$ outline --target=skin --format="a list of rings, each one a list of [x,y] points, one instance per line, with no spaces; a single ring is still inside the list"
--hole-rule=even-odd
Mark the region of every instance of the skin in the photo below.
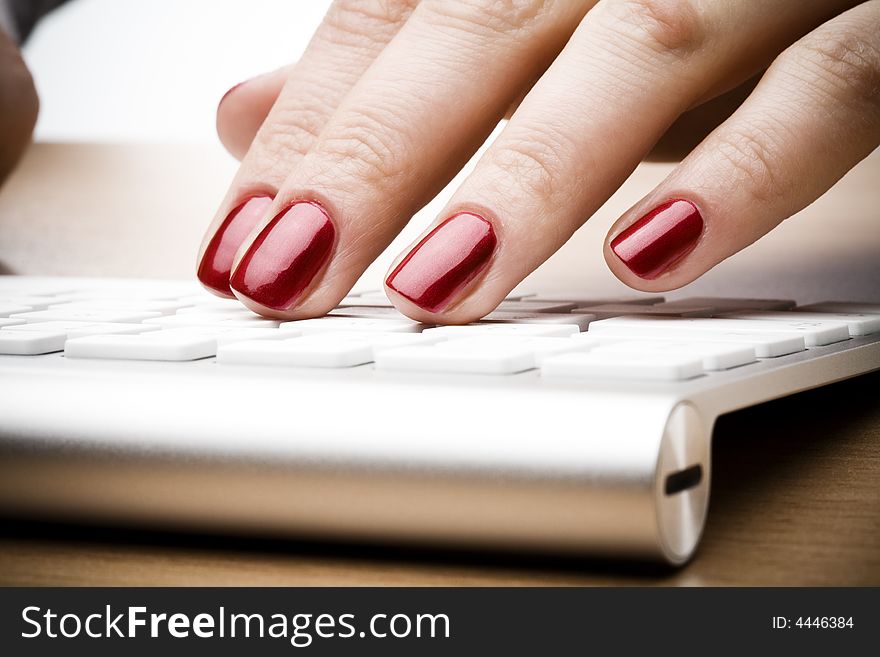
[[[38,113],[39,103],[33,81],[16,44],[0,29],[0,124],[3,128],[0,132],[0,184],[8,176],[29,144]]]
[[[294,307],[284,311],[268,309],[239,293],[244,304],[265,315],[289,318],[315,317],[332,308],[409,219],[453,177],[504,115],[511,115],[509,123],[425,234],[457,211],[476,212],[492,222],[499,242],[488,266],[443,310],[429,313],[386,286],[388,297],[407,316],[430,323],[472,322],[493,309],[514,286],[552,254],[602,205],[641,160],[650,157],[685,157],[662,185],[638,202],[612,227],[603,246],[608,266],[619,279],[635,289],[656,292],[679,288],[746,246],[816,199],[880,143],[880,0],[757,3],[746,0],[661,0],[541,1],[426,0],[420,3],[377,0],[338,0],[298,64],[236,87],[221,103],[217,120],[220,137],[234,155],[242,157],[241,167],[206,235],[206,242],[231,208],[255,190],[277,193],[274,207],[237,252],[239,259],[263,224],[294,199],[312,199],[324,204],[335,221],[339,238],[330,261]],[[662,201],[682,197],[699,207],[706,225],[693,251],[655,279],[638,278],[609,248],[614,237]]]

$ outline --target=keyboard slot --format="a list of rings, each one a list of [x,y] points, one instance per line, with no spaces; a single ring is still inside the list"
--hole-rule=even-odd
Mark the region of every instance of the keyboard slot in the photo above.
[[[667,496],[671,496],[685,491],[695,487],[701,483],[703,476],[703,470],[701,464],[696,464],[687,468],[670,474],[666,477],[664,491]]]

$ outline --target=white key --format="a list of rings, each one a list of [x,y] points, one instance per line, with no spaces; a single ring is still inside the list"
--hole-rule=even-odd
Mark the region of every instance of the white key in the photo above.
[[[392,308],[393,304],[387,298],[385,295],[371,295],[367,297],[359,296],[350,296],[346,297],[338,304],[337,308],[371,307],[379,307]]]
[[[228,364],[273,365],[300,367],[345,368],[373,362],[376,356],[387,349],[410,345],[425,345],[434,343],[437,338],[411,333],[392,333],[362,332],[358,333],[335,332],[308,335],[303,337],[279,341],[243,342],[222,346],[218,351],[218,362]]]
[[[39,331],[44,332],[58,332],[65,333],[68,338],[99,334],[136,334],[159,329],[155,327],[134,323],[104,323],[73,321],[50,321],[46,322],[25,323],[15,326],[6,327],[6,330],[25,332]]]
[[[376,362],[377,369],[451,373],[486,374],[511,374],[535,368],[536,364],[534,351],[524,344],[519,344],[514,341],[499,341],[485,340],[475,344],[473,340],[455,340],[428,347],[407,347],[383,351],[377,355]]]
[[[542,324],[500,323],[487,323],[458,326],[444,326],[427,329],[422,333],[443,335],[449,339],[472,337],[480,335],[506,335],[523,336],[566,337],[579,333],[579,326],[575,324]]]
[[[191,314],[200,315],[211,314],[209,315],[219,314],[237,316],[244,314],[255,314],[242,306],[240,302],[234,301],[235,302],[218,304],[212,303],[198,304],[180,308],[176,313],[180,315]]]
[[[26,324],[25,320],[20,319],[0,318],[0,328],[9,327]]]
[[[0,302],[0,318],[4,318],[19,314],[28,313],[34,309],[30,306]]]
[[[539,293],[527,299],[531,301],[569,301],[574,303],[578,306],[596,305],[612,303],[618,303],[644,305],[651,305],[665,301],[663,296],[640,296],[606,297],[599,295],[580,292],[561,292],[559,293]]]
[[[601,304],[589,306],[579,306],[572,312],[593,314],[598,319],[604,319],[624,315],[649,315],[691,317],[711,317],[714,309],[705,306],[674,309],[673,310],[661,308],[657,306],[626,304]]]
[[[0,306],[10,305],[29,308],[31,310],[44,310],[51,304],[56,302],[52,297],[32,296],[8,296],[0,295]]]
[[[541,365],[541,374],[546,377],[607,378],[638,380],[680,381],[699,376],[703,371],[701,359],[699,356],[666,352],[649,353],[633,353],[626,351],[619,351],[597,349],[584,353],[569,353],[547,358]]]
[[[7,355],[35,355],[55,352],[63,350],[67,335],[64,331],[13,331],[0,329],[0,354]]]
[[[704,370],[724,370],[756,362],[756,356],[755,349],[749,345],[733,343],[712,342],[664,341],[623,341],[602,345],[598,345],[593,352],[603,352],[607,351],[649,354],[656,353],[671,353],[700,358]]]
[[[162,317],[160,312],[142,312],[119,310],[80,309],[51,309],[47,310],[21,313],[14,314],[13,318],[25,319],[28,323],[35,322],[58,321],[79,321],[108,323],[123,322],[140,322],[153,318]]]
[[[527,299],[517,301],[507,300],[501,302],[495,310],[500,311],[516,313],[567,313],[575,308],[576,304],[572,302],[535,301]]]
[[[165,335],[181,335],[207,337],[213,339],[217,347],[237,342],[259,340],[277,340],[288,339],[298,336],[297,332],[291,331],[283,331],[273,328],[257,328],[217,327],[188,326],[182,327],[162,329]]]
[[[524,324],[553,324],[576,325],[580,331],[586,331],[591,321],[595,320],[596,316],[592,314],[580,313],[534,313],[494,311],[483,318],[481,322]]]
[[[807,320],[824,321],[844,324],[848,327],[850,336],[857,337],[869,335],[880,332],[880,315],[847,313],[785,312],[781,313],[767,312],[751,312],[747,313],[723,315],[723,316],[738,319],[749,319],[775,321],[797,321],[801,319]]]
[[[52,321],[27,323],[25,320],[13,320],[21,323],[17,325],[4,327],[6,330],[25,331],[63,332],[66,334],[75,329],[79,329],[85,327],[94,326],[97,322],[81,321],[60,321],[56,320]],[[129,324],[133,326],[137,327],[141,324]]]
[[[875,304],[855,302],[832,302],[826,301],[797,307],[792,310],[800,312],[841,313],[880,314],[880,304]]]
[[[165,361],[186,361],[195,360],[215,355],[217,347],[215,339],[208,336],[190,335],[169,335],[170,331],[155,331],[137,335],[96,335],[68,340],[65,345],[65,356],[71,358],[86,358]]]
[[[362,331],[394,333],[413,333],[420,332],[426,325],[410,320],[375,318],[350,318],[331,316],[321,318],[283,322],[280,327],[282,331],[291,329],[299,331],[305,335],[316,333],[338,332],[342,331],[349,332],[357,332]]]
[[[454,339],[456,349],[476,351],[504,346],[510,346],[528,350],[532,353],[536,363],[540,363],[544,359],[551,356],[572,351],[586,351],[596,346],[584,340],[575,340],[569,337],[519,336],[497,335],[479,335],[472,337]]]
[[[182,308],[186,307],[185,303],[172,300],[144,300],[123,298],[125,299],[97,299],[56,303],[49,306],[50,310],[71,310],[88,309],[126,311],[135,312],[157,312],[161,314],[172,314]]]
[[[67,335],[68,339],[72,339],[94,335],[136,335],[159,330],[159,327],[151,326],[143,324],[125,323],[96,323],[76,328],[72,328],[67,331]],[[39,326],[39,324],[35,324],[31,326]]]
[[[177,314],[153,318],[143,321],[147,324],[152,324],[166,328],[193,326],[217,327],[256,328],[277,328],[283,320],[265,318],[247,311],[241,313],[231,314],[222,313],[186,314]]]
[[[644,341],[683,342],[689,344],[695,344],[703,342],[719,342],[744,345],[751,347],[758,358],[774,358],[806,350],[803,337],[796,333],[763,334],[752,332],[720,331],[716,332],[696,331],[683,329],[679,331],[671,330],[656,331],[639,328],[622,327],[611,331],[592,331],[574,336],[575,340],[594,341],[598,343]]]
[[[719,312],[729,312],[743,310],[786,310],[794,307],[795,301],[787,299],[761,299],[739,298],[691,297],[657,304],[655,307],[674,310],[683,308],[710,307]]]
[[[849,339],[849,330],[845,324],[811,320],[793,321],[774,321],[734,319],[674,318],[634,316],[623,316],[594,322],[590,326],[590,332],[608,330],[612,331],[625,327],[646,331],[645,336],[650,336],[652,332],[669,330],[680,331],[706,332],[725,331],[743,332],[801,334],[807,347],[821,346]],[[715,338],[719,341],[726,341],[721,338]]]
[[[377,307],[355,306],[348,306],[350,307],[337,308],[329,312],[327,316],[340,317],[358,317],[382,319],[398,319],[406,321],[409,319],[401,313],[396,308],[390,307]]]
[[[175,300],[188,306],[215,307],[221,308],[238,309],[242,308],[241,302],[236,299],[225,298],[216,296],[206,292],[199,294],[187,295]]]

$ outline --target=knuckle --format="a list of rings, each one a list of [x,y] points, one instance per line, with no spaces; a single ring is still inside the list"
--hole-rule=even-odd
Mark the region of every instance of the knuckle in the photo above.
[[[316,156],[333,169],[326,172],[332,176],[344,173],[379,189],[394,189],[405,172],[404,153],[409,152],[407,145],[400,143],[400,132],[394,128],[396,121],[390,114],[386,116],[379,110],[363,110],[344,121],[344,127],[322,135],[319,146],[315,150]]]
[[[280,101],[273,110],[271,114],[258,131],[248,152],[247,165],[266,179],[281,182],[295,161],[304,156],[316,139],[323,121],[324,112],[318,108],[296,107],[285,107]]]
[[[693,0],[601,0],[591,13],[603,28],[608,29],[614,37],[621,37],[641,48],[647,48],[653,52],[683,57],[699,50],[707,43],[709,32],[705,17]]]
[[[386,41],[389,32],[393,33],[408,17],[419,0],[335,0],[324,20],[323,28],[328,32],[331,39],[336,42],[347,43],[365,41]]]
[[[834,94],[839,101],[846,102],[867,103],[876,109],[880,105],[880,50],[876,36],[870,36],[859,31],[840,30],[832,33],[810,35],[802,40],[795,49],[796,65],[801,65],[817,75],[824,89]]]
[[[567,150],[560,137],[544,130],[532,130],[527,136],[509,137],[498,151],[494,153],[490,162],[491,167],[489,177],[501,194],[525,195],[534,201],[545,201],[555,197],[559,193],[561,181],[566,179],[560,154]]]
[[[450,0],[422,3],[420,6],[430,19],[447,27],[459,28],[472,33],[483,34],[487,32],[493,33],[515,33],[531,26],[553,9],[554,0]]]
[[[738,130],[729,132],[721,137],[720,142],[716,144],[715,152],[732,168],[731,181],[733,185],[744,184],[744,188],[754,201],[763,204],[770,203],[787,194],[789,185],[776,172],[774,162],[778,159],[772,130],[760,126],[756,123],[752,123],[748,131]]]

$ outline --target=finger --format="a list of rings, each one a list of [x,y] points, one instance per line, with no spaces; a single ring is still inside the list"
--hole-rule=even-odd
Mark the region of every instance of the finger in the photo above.
[[[803,3],[798,0],[781,0],[775,3],[667,2],[655,0],[613,0],[597,4],[587,15],[561,54],[530,92],[507,126],[454,196],[436,224],[390,269],[385,291],[397,308],[414,319],[429,322],[460,323],[474,320],[493,310],[511,289],[558,248],[609,198],[679,115],[697,103],[742,82],[768,63],[771,55],[834,14],[832,3]],[[498,244],[489,251],[478,227],[489,224]]]
[[[755,76],[737,87],[698,105],[679,116],[653,147],[646,157],[646,161],[680,161],[690,152],[713,130],[725,120],[742,104],[758,83],[760,76]]]
[[[335,305],[411,216],[444,186],[486,138],[520,90],[554,58],[587,8],[582,3],[523,0],[501,6],[491,0],[430,2],[420,4],[405,25],[352,90],[324,128],[319,139],[284,184],[273,205],[274,216],[263,223],[244,245],[230,285],[247,305],[258,312],[276,317],[304,317],[322,314]]]
[[[272,107],[276,101],[285,82],[292,74],[293,66],[288,66],[249,79],[234,86],[227,91],[218,104],[216,121],[218,135],[226,150],[237,159],[242,160],[260,127],[267,117]]]
[[[657,189],[631,209],[611,230],[605,246],[605,257],[614,274],[628,285],[643,290],[659,291],[680,287],[753,242],[824,193],[852,167],[880,144],[880,4],[880,0],[872,0],[835,18],[790,47],[774,63],[751,96],[735,114],[708,137]]]
[[[32,78],[16,44],[4,31],[0,28],[0,127],[0,182],[2,182],[15,165],[29,144],[38,113],[39,102]]]
[[[243,239],[262,217],[262,213],[284,179],[313,144],[328,118],[351,88],[408,18],[415,0],[335,0],[300,60],[290,68],[282,89],[252,141],[236,175],[203,239],[198,258],[198,278],[208,290],[221,296],[232,297],[229,280],[233,258]]]

